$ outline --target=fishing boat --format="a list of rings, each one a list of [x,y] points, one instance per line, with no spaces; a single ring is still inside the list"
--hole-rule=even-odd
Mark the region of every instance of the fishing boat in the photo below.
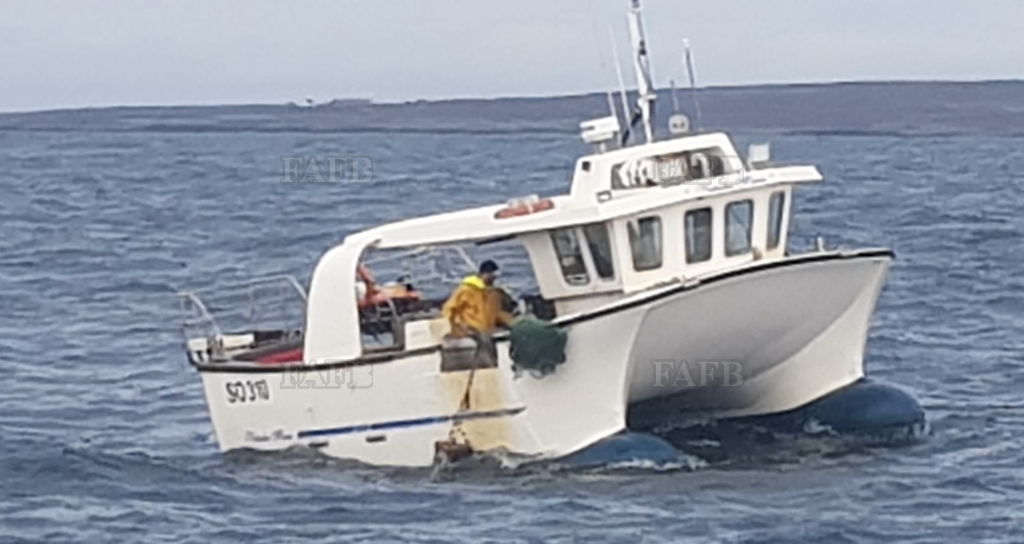
[[[610,115],[581,123],[581,137],[595,149],[576,161],[568,192],[548,198],[528,197],[465,210],[412,218],[354,233],[321,256],[307,288],[291,277],[266,278],[249,285],[180,293],[188,317],[183,326],[188,359],[200,376],[219,448],[273,450],[305,445],[327,455],[379,465],[430,466],[443,454],[498,451],[534,459],[557,459],[575,454],[626,431],[635,411],[656,418],[722,419],[783,413],[800,408],[863,381],[865,348],[872,316],[894,255],[887,248],[789,250],[794,190],[823,178],[814,165],[774,165],[766,147],[753,147],[743,160],[726,132],[692,131],[685,117],[673,116],[668,133],[658,138],[651,119],[655,101],[639,4],[634,2],[628,14],[638,90],[633,112],[619,112],[612,101]],[[477,265],[467,248],[485,248],[494,244],[511,244],[523,250],[534,292],[509,297],[521,315],[537,316],[565,335],[563,362],[548,372],[525,372],[517,364],[509,333],[494,336],[494,361],[465,364],[465,345],[450,341],[449,324],[440,311],[445,296],[431,296],[421,287],[426,279],[406,274],[384,283],[375,280],[388,265],[369,256],[390,255],[396,263],[444,261],[449,289]],[[221,317],[227,292],[293,309],[281,326],[231,324]]]

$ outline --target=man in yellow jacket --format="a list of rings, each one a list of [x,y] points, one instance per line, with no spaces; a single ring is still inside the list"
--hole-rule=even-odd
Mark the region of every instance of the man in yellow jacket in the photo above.
[[[502,293],[493,285],[498,276],[498,266],[494,261],[488,260],[481,263],[478,274],[467,276],[452,294],[443,307],[443,314],[450,322],[452,335],[458,337],[472,337],[478,340],[480,335],[490,335],[498,325],[510,327],[516,318],[502,309]]]

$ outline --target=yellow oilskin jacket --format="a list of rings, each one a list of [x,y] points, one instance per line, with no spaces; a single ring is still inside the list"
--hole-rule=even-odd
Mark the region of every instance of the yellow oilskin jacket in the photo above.
[[[501,309],[501,294],[494,287],[488,287],[479,275],[470,275],[463,280],[443,306],[443,315],[452,323],[452,334],[456,336],[465,336],[467,327],[489,335],[499,325],[510,326],[514,319],[511,315]]]

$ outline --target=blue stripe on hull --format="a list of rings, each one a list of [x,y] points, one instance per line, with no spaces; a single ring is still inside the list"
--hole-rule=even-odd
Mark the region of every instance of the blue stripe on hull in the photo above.
[[[412,427],[470,420],[510,416],[515,415],[525,410],[525,406],[491,411],[463,412],[449,415],[390,421],[377,423],[298,431],[298,439],[307,438],[340,435]]]

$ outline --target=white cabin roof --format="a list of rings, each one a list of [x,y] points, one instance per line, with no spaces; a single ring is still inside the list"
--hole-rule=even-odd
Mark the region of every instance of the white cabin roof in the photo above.
[[[615,191],[604,201],[599,201],[596,195],[576,194],[551,197],[553,209],[515,217],[496,219],[495,214],[505,208],[505,203],[415,218],[388,224],[358,233],[359,239],[369,240],[372,246],[381,249],[492,239],[589,223],[606,221],[684,202],[763,186],[820,181],[822,177],[818,169],[812,166],[789,166],[736,174],[712,180],[704,180],[707,184],[688,184]]]

